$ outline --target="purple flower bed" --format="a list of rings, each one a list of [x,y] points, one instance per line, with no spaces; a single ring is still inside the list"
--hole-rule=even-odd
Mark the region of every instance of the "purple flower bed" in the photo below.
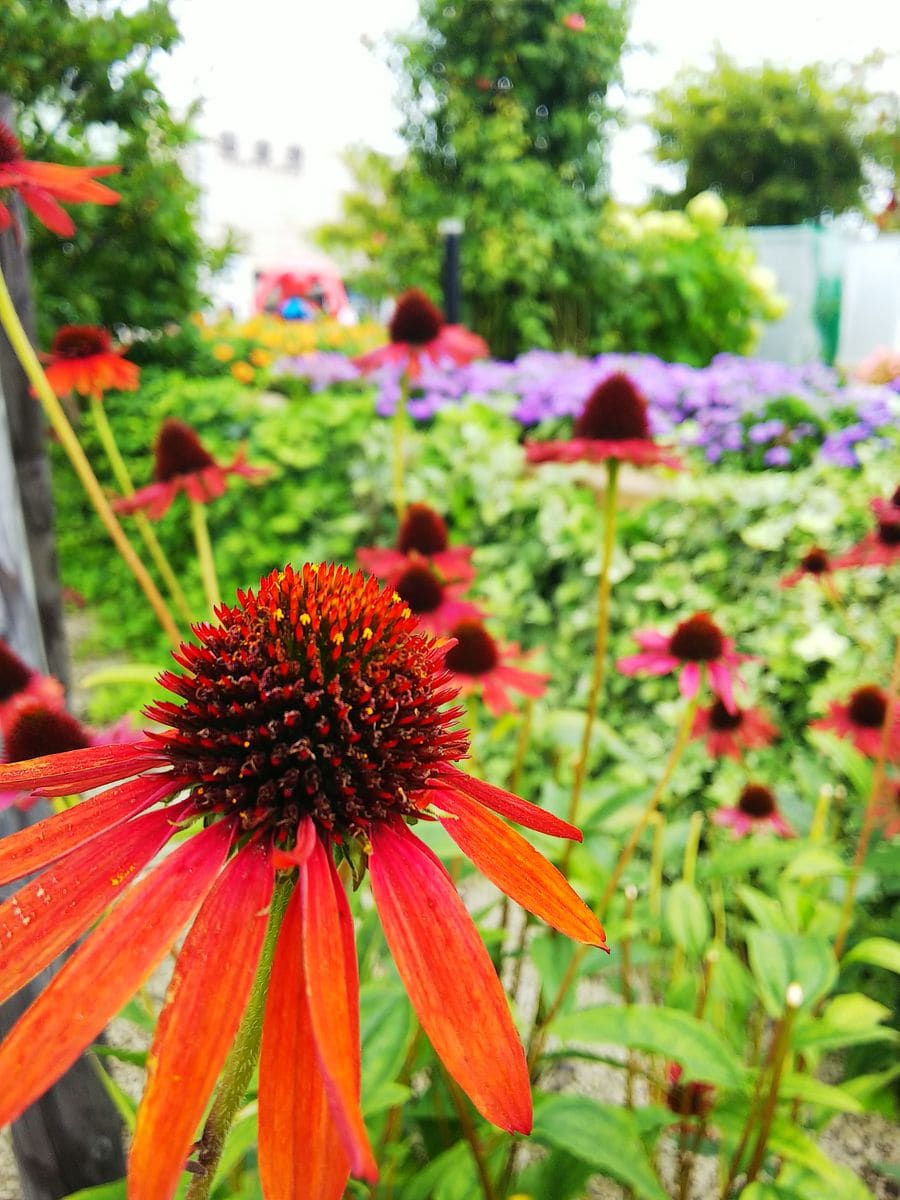
[[[511,407],[512,416],[527,427],[575,416],[594,387],[613,372],[627,373],[648,397],[653,432],[702,449],[708,462],[735,461],[750,467],[789,467],[819,457],[837,466],[858,466],[857,445],[897,428],[900,409],[897,393],[887,386],[854,383],[844,386],[834,369],[815,363],[799,367],[723,354],[703,369],[665,361],[650,355],[604,354],[590,360],[569,354],[534,349],[511,363],[489,360],[458,367],[425,367],[409,401],[409,413],[417,420],[428,420],[443,408],[470,400]],[[280,362],[281,373],[306,377],[317,392],[332,383],[362,377],[342,355],[320,353]],[[385,417],[394,411],[400,392],[400,373],[395,369],[383,369],[368,378],[377,387],[376,410]]]

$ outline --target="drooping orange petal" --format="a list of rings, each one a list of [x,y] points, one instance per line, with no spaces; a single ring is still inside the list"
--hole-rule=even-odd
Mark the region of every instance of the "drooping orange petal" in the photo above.
[[[37,791],[44,796],[74,794],[82,790],[121,780],[127,776],[134,776],[146,768],[160,765],[168,761],[144,739],[131,743],[85,748],[0,766],[0,790],[14,790]]]
[[[462,792],[506,818],[537,832],[581,842],[583,836],[580,830],[543,809],[505,790],[468,775],[451,765],[446,765],[433,783],[438,788],[446,786]]]
[[[345,948],[350,917],[343,891],[327,851],[318,839],[305,867],[301,869],[299,884],[302,898],[302,935],[306,992],[323,1077],[333,1116],[349,1158],[352,1174],[374,1182],[378,1172],[359,1106],[359,1035],[358,1018],[349,999],[351,985],[358,989],[354,950],[352,978],[348,979]],[[344,904],[339,908],[335,885],[339,888]],[[349,927],[352,943],[352,923]]]
[[[264,1195],[279,1200],[339,1200],[343,1196],[350,1170],[349,1161],[331,1112],[320,1067],[307,999],[303,964],[301,900],[299,889],[295,889],[287,908],[276,947],[265,1011],[259,1073],[259,1171]]]
[[[120,167],[114,165],[78,167],[46,162],[25,160],[18,164],[20,174],[26,182],[23,186],[33,185],[48,192],[66,202],[88,202],[111,206],[119,201],[120,194],[107,186],[96,182],[93,176],[104,176],[117,173]]]
[[[167,774],[139,778],[108,789],[66,810],[0,840],[0,885],[16,880],[50,864],[81,845],[120,825],[189,782]]]
[[[483,943],[441,862],[402,825],[381,824],[371,830],[372,851],[369,866],[376,906],[392,956],[423,1027],[446,1068],[487,1120],[511,1132],[530,1132],[532,1122],[531,1094],[525,1056],[511,1017],[506,998]]]
[[[62,237],[70,237],[76,232],[76,226],[71,218],[50,193],[42,188],[23,183],[18,188],[21,198],[27,207],[45,227]]]
[[[226,857],[234,831],[224,822],[218,822],[192,836],[139,884],[135,885],[86,942],[71,957],[18,1022],[0,1048],[0,1128],[15,1118],[64,1072],[154,969],[211,886]]]
[[[0,1004],[42,970],[81,935],[122,893],[125,888],[165,844],[173,833],[170,813],[166,810],[142,816],[75,850],[0,905]]]
[[[567,936],[584,943],[605,947],[605,935],[600,922],[573,890],[561,873],[520,835],[487,809],[462,793],[441,793],[441,803],[454,816],[440,822],[462,851],[488,879],[519,904]]]
[[[270,845],[254,843],[241,850],[220,875],[203,904],[181,949],[148,1058],[147,1086],[139,1110],[129,1161],[129,1200],[167,1200],[174,1193],[208,1099],[235,1036],[251,988],[266,930],[274,880]]]

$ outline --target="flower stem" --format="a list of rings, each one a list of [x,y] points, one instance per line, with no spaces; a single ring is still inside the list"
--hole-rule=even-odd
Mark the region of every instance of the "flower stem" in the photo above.
[[[769,1087],[762,1111],[756,1143],[746,1177],[745,1187],[750,1185],[755,1179],[764,1160],[769,1135],[776,1110],[780,1085],[785,1063],[789,1056],[791,1031],[797,1011],[803,999],[802,989],[796,984],[790,984],[787,990],[785,1010],[775,1034]]]
[[[187,1191],[186,1200],[208,1200],[229,1129],[243,1100],[259,1056],[263,1016],[277,937],[294,883],[290,876],[282,873],[277,880],[270,907],[269,921],[259,963],[246,1009],[227,1060],[196,1151],[196,1171]]]
[[[180,633],[164,599],[142,561],[135,551],[110,505],[58,399],[48,381],[18,316],[3,275],[0,270],[0,322],[30,382],[44,409],[47,418],[112,541],[136,579],[167,637],[176,645],[180,642]]]
[[[603,534],[600,569],[598,583],[596,634],[592,676],[579,755],[576,765],[567,818],[570,823],[576,822],[584,784],[597,705],[603,684],[609,628],[609,616],[611,589],[610,569],[615,540],[616,507],[619,461],[610,458],[607,462],[607,482],[603,506]],[[568,843],[563,858],[564,874],[572,851],[572,843]]]
[[[204,504],[195,500],[190,500],[192,527],[201,575],[208,605],[214,617],[216,608],[221,602],[219,587]]]
[[[698,702],[699,693],[687,703],[680,725],[677,736],[665,768],[654,789],[642,815],[634,827],[614,867],[598,906],[597,911],[601,920],[610,901],[617,887],[622,874],[630,862],[636,848],[645,829],[652,819],[681,759],[684,750],[690,738]]]
[[[407,406],[409,395],[409,381],[404,371],[400,383],[400,390],[392,421],[393,448],[392,455],[393,483],[393,503],[398,524],[402,521],[406,511],[405,492],[405,439],[407,420]]]
[[[874,765],[871,788],[853,861],[841,912],[838,930],[834,944],[835,955],[839,960],[844,950],[852,920],[855,897],[860,877],[877,817],[878,804],[885,784],[888,750],[893,730],[900,686],[900,634],[896,640],[893,664],[888,690],[881,738],[878,755]]]
[[[518,790],[531,736],[535,703],[534,698],[528,698],[521,716],[515,755],[509,778],[508,789],[518,795]]]
[[[445,1070],[445,1077],[449,1095],[461,1127],[465,1139],[469,1145],[480,1181],[482,1194],[485,1200],[499,1200],[492,1181],[485,1156],[475,1125],[469,1112],[463,1095],[458,1085]]]
[[[139,510],[133,514],[136,527],[147,549],[163,580],[180,615],[190,627],[193,615],[176,576],[146,514]],[[95,426],[121,492],[126,496],[132,495],[135,489],[126,465],[118,448],[101,396],[93,392],[90,398],[91,411]]]

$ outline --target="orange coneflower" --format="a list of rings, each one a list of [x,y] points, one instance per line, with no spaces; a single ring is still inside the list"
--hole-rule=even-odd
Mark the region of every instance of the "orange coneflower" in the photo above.
[[[418,379],[423,361],[435,363],[447,362],[462,365],[487,355],[488,347],[483,339],[462,326],[447,324],[440,309],[419,289],[410,289],[399,296],[388,328],[390,343],[353,359],[356,365],[366,372],[388,365],[401,366],[409,379]]]
[[[454,766],[468,752],[440,644],[425,636],[393,592],[341,566],[275,570],[195,634],[174,656],[182,669],[159,680],[177,699],[153,704],[146,714],[165,728],[121,746],[86,749],[0,768],[0,788],[29,787],[54,796],[111,785],[75,807],[0,842],[0,884],[41,872],[0,908],[0,1002],[13,993],[107,913],[0,1045],[0,1126],[15,1118],[65,1069],[150,974],[193,916],[149,1055],[148,1085],[138,1114],[129,1167],[130,1200],[169,1200],[175,1191],[215,1081],[237,1031],[259,960],[276,879],[291,892],[277,941],[265,1008],[259,1076],[259,1156],[263,1191],[268,1200],[301,1200],[314,1180],[316,1200],[339,1200],[350,1172],[371,1180],[377,1173],[360,1111],[357,971],[350,909],[334,856],[371,875],[374,899],[392,955],[425,1031],[445,1065],[485,1118],[510,1131],[527,1131],[532,1123],[528,1069],[499,979],[445,868],[409,826],[436,820],[489,879],[536,915],[580,942],[604,946],[603,929],[558,871],[500,817],[551,835],[580,839],[577,829],[513,795],[469,776]],[[182,831],[192,831],[149,874],[139,875],[166,843]]]
[[[238,475],[253,481],[262,480],[269,472],[265,469],[248,465],[243,449],[239,449],[230,465],[219,464],[205,448],[194,430],[187,424],[175,418],[167,418],[160,428],[154,447],[154,482],[117,501],[114,507],[125,514],[143,509],[153,521],[163,517],[179,492],[185,492],[192,501],[207,503],[225,493],[228,475]]]
[[[559,462],[570,463],[579,461],[604,462],[612,460],[629,463],[638,467],[661,465],[678,470],[682,464],[670,448],[656,444],[651,433],[646,399],[627,375],[617,372],[601,382],[588,397],[581,413],[575,421],[572,439],[526,443],[526,458],[531,463]]]
[[[20,144],[10,128],[0,121],[0,193],[8,189],[17,192],[26,206],[48,228],[61,236],[71,236],[75,231],[74,223],[58,202],[75,203],[89,202],[105,205],[116,204],[120,198],[119,193],[96,181],[93,177],[115,173],[120,169],[114,165],[78,167],[25,160]],[[0,200],[0,233],[10,227],[13,218],[8,208]]]
[[[97,326],[63,326],[55,333],[49,355],[45,356],[45,374],[56,395],[60,397],[68,396],[74,389],[79,395],[101,397],[108,390],[132,391],[138,389],[140,368],[123,357],[124,351],[113,349],[110,337],[106,330]]]

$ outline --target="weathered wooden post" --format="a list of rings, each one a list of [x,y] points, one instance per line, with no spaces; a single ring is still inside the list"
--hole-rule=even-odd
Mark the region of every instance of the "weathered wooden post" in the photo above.
[[[27,384],[5,336],[0,330],[0,634],[30,666],[48,671],[68,683],[68,667],[53,534],[53,509],[41,406],[29,395]],[[121,1121],[91,1061],[83,1057],[13,1125],[13,1143],[22,1186],[22,1200],[57,1200],[75,1191],[119,1179],[125,1171]],[[11,230],[0,236],[0,265],[28,331],[34,336],[24,235],[19,240]],[[5,1034],[40,991],[52,973],[50,968],[0,1008],[0,1036]],[[25,812],[14,808],[0,811],[0,836],[7,835],[48,815],[47,805],[42,802]],[[11,125],[11,109],[7,97],[0,96],[0,119]],[[3,201],[15,209],[16,201],[5,196]],[[0,889],[0,900],[14,888]]]

